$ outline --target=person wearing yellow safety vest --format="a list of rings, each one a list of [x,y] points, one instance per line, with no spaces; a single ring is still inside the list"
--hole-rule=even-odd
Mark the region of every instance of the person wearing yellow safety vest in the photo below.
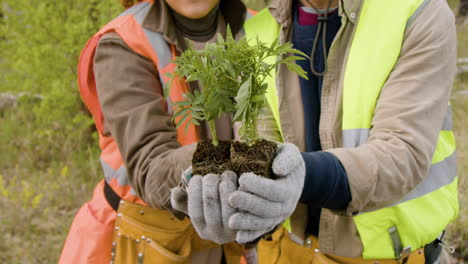
[[[272,4],[245,24],[246,37],[272,42],[279,36],[280,43],[289,41],[312,58],[308,63],[297,62],[309,75],[309,80],[300,79],[283,65],[273,72],[268,84],[267,99],[270,107],[262,118],[261,135],[272,140],[289,143],[282,144],[272,166],[276,179],[265,179],[251,173],[239,175],[239,189],[229,194],[228,205],[238,211],[229,216],[228,227],[235,230],[237,242],[245,242],[276,229],[273,234],[262,239],[258,246],[259,263],[438,263],[443,243],[442,239],[446,226],[457,217],[458,207],[455,147],[449,98],[455,74],[456,36],[453,15],[445,0],[396,0],[388,1],[366,0],[273,0]],[[173,204],[177,208],[182,204],[174,199]]]
[[[182,172],[189,167],[198,139],[208,136],[208,127],[190,125],[186,134],[183,129],[176,129],[171,120],[171,102],[183,100],[182,95],[190,90],[203,88],[194,83],[187,84],[181,80],[175,81],[167,101],[163,97],[162,87],[168,80],[166,73],[174,72],[175,64],[171,61],[187,48],[186,37],[196,49],[201,49],[207,43],[216,41],[218,33],[225,36],[228,23],[234,35],[239,36],[244,34],[243,23],[253,15],[240,0],[147,0],[143,1],[122,1],[127,10],[104,27],[89,40],[80,56],[78,79],[81,96],[93,116],[99,137],[99,144],[102,151],[100,158],[105,179],[97,185],[92,200],[82,206],[75,217],[60,258],[60,263],[217,263],[239,263],[243,250],[243,246],[207,236],[220,244],[202,239],[195,231],[190,220],[173,209],[169,203],[170,189],[180,184]],[[217,120],[218,135],[225,140],[233,139],[233,133],[229,117],[225,116]]]
[[[280,38],[280,42],[291,41],[301,50],[300,34],[304,32],[304,25],[299,25],[302,11],[316,13],[317,17],[316,35],[308,48],[313,61],[309,64],[310,77],[320,83],[319,100],[319,124],[316,131],[305,118],[312,118],[309,107],[313,102],[304,103],[305,89],[317,88],[280,67],[276,73],[276,89],[271,89],[269,100],[272,114],[266,116],[262,134],[272,139],[293,143],[301,150],[306,169],[303,182],[296,183],[295,192],[303,192],[297,206],[288,200],[269,196],[264,180],[250,176],[243,181],[240,177],[240,191],[230,196],[231,204],[244,211],[241,218],[231,218],[231,226],[243,231],[263,227],[260,223],[277,225],[286,220],[286,227],[278,229],[269,241],[262,241],[259,246],[259,258],[265,263],[310,263],[394,263],[398,261],[414,263],[434,263],[440,251],[441,235],[449,222],[456,218],[458,211],[455,147],[449,98],[455,74],[456,38],[453,14],[444,0],[398,0],[394,1],[352,0],[335,1],[323,0],[273,1],[269,8],[258,14],[251,32],[249,22],[245,26],[247,35],[258,36],[263,40]],[[350,198],[343,194],[346,190],[334,188],[334,184],[341,184],[339,164],[344,169],[349,188]],[[321,151],[306,149],[313,140],[319,140]],[[332,23],[341,23],[334,37],[327,33],[336,27]],[[272,29],[256,31],[260,22]],[[289,219],[280,213],[290,211],[296,209]],[[271,190],[282,189],[281,182],[276,186],[270,182]],[[260,220],[247,223],[240,221],[249,217]],[[342,200],[331,206],[327,203],[337,197]],[[316,59],[325,51],[325,60]],[[265,207],[277,211],[262,212]],[[337,159],[340,163],[330,162],[326,159]],[[248,194],[249,200],[241,199]]]

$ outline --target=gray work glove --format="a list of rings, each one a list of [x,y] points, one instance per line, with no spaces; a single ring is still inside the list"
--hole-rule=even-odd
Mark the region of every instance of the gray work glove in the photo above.
[[[181,211],[185,211],[190,218],[193,226],[201,238],[212,241],[219,244],[222,244],[234,241],[236,237],[236,231],[229,228],[228,225],[229,218],[237,211],[228,204],[228,196],[237,189],[237,175],[231,171],[227,171],[222,174],[208,174],[203,177],[198,175],[191,178],[186,193],[183,188],[179,187],[174,188],[171,192],[171,203],[174,209]]]
[[[240,176],[239,181],[239,189],[230,195],[229,200],[230,205],[239,211],[231,216],[229,220],[229,227],[238,230],[236,238],[236,241],[240,243],[247,243],[270,231],[283,222],[292,214],[295,209],[303,189],[305,174],[305,164],[299,149],[293,144],[285,143],[287,144],[280,144],[278,153],[273,162],[272,169],[277,178],[274,180],[261,177],[252,173],[245,173]]]
[[[192,167],[190,167],[184,171],[181,176],[181,185],[171,189],[171,194],[170,198],[171,200],[171,204],[174,209],[183,213],[188,216],[188,204],[186,188],[188,188],[190,180],[192,177]]]

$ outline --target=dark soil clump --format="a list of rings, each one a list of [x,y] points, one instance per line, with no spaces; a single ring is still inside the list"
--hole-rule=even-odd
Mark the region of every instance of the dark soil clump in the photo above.
[[[242,173],[251,172],[266,178],[273,178],[273,173],[271,168],[273,160],[276,155],[277,149],[277,144],[273,142],[265,140],[260,140],[250,147],[245,143],[237,141],[219,141],[218,147],[214,147],[210,139],[205,139],[198,143],[197,148],[192,159],[192,167],[193,175],[220,174],[227,170],[235,171],[240,176]]]
[[[236,141],[232,142],[231,149],[231,162],[232,170],[236,172],[240,176],[242,173],[251,172],[263,177],[268,178],[273,178],[273,173],[271,169],[272,164],[273,160],[276,155],[277,151],[277,144],[273,142],[265,140],[258,140],[253,146],[249,146],[245,143]]]
[[[218,147],[215,147],[212,143],[210,139],[204,139],[198,143],[196,151],[193,155],[192,162],[192,167],[193,175],[204,175],[212,173],[213,174],[221,174],[225,171],[231,169],[230,162],[230,155],[231,141],[219,141]]]

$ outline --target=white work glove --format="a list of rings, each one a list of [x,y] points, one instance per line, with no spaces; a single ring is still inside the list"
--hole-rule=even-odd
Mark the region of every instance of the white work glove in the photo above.
[[[269,179],[250,173],[245,173],[240,176],[239,181],[239,189],[230,195],[229,200],[230,205],[239,211],[231,216],[229,220],[229,227],[238,230],[236,238],[236,241],[240,243],[247,243],[270,231],[287,219],[293,212],[301,195],[304,183],[305,173],[305,164],[299,149],[293,144],[287,143],[278,145],[279,151],[272,164],[272,169],[277,179]]]
[[[209,174],[202,177],[198,175],[191,178],[188,186],[187,193],[183,187],[177,187],[171,190],[171,203],[174,209],[184,212],[188,215],[195,229],[201,238],[212,241],[218,244],[222,244],[234,241],[236,237],[236,231],[229,228],[228,225],[229,218],[237,211],[228,205],[228,196],[237,189],[237,175],[231,171],[226,171],[222,174]]]

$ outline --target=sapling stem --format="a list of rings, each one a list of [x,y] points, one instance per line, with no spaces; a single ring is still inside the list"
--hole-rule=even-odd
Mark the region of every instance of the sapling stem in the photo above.
[[[243,124],[245,129],[244,130],[241,137],[246,144],[250,146],[254,145],[257,140],[259,139],[258,130],[257,126],[258,122],[257,118],[252,118],[248,120]],[[253,114],[252,114],[251,115],[255,117],[257,116]]]
[[[220,144],[219,143],[216,131],[216,125],[214,120],[209,120],[208,123],[212,138],[212,142],[215,147],[216,147]]]

